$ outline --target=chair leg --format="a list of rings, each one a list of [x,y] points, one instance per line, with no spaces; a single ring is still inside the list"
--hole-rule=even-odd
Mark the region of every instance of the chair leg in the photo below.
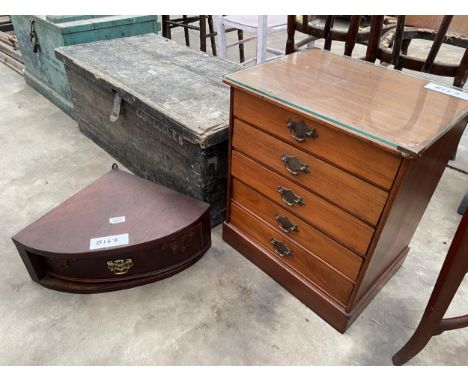
[[[171,33],[170,26],[168,22],[170,20],[170,16],[168,15],[162,15],[162,33],[163,37],[170,39],[171,39]]]
[[[405,345],[392,357],[392,361],[395,366],[400,366],[406,363],[419,353],[427,344],[433,335],[433,331],[437,328],[437,323],[427,321],[434,321],[429,318],[423,318],[415,332]]]
[[[210,38],[211,45],[213,56],[216,56],[217,54],[216,49],[216,45],[214,28],[212,15],[209,15],[208,18],[208,22]]]
[[[257,53],[256,60],[257,64],[264,62],[266,59],[266,55],[267,33],[267,17],[269,17],[264,15],[262,16],[258,16],[258,20],[257,43]]]
[[[407,362],[420,352],[430,340],[432,336],[440,334],[445,330],[449,330],[449,325],[443,326],[443,318],[467,272],[468,266],[468,256],[466,256],[468,249],[468,213],[465,213],[460,223],[443,264],[430,298],[422,318],[415,332],[408,342],[392,358],[394,365],[401,365]],[[450,321],[461,323],[463,319],[453,319]],[[445,324],[451,320],[445,320]]]
[[[186,46],[190,47],[189,31],[187,27],[185,25],[184,27],[184,31]],[[183,15],[183,22],[186,23],[187,21],[187,15]]]
[[[295,37],[296,25],[295,27],[296,19],[296,15],[288,15],[287,34],[288,35],[286,45],[285,53],[286,55],[290,54],[294,52]]]
[[[406,55],[408,54],[408,50],[412,40],[410,39],[405,39],[407,40],[403,40],[402,45],[402,52],[405,56]]]
[[[199,23],[200,35],[200,50],[204,52],[206,52],[206,16],[204,15],[200,15]]]
[[[226,35],[224,26],[221,15],[216,15],[215,18],[215,23],[217,35],[217,44],[219,52],[219,57],[225,59],[227,59]]]
[[[239,53],[240,63],[243,63],[245,60],[244,47],[244,43],[239,43]],[[243,30],[239,29],[237,31],[238,37],[238,41],[242,41],[243,39]]]

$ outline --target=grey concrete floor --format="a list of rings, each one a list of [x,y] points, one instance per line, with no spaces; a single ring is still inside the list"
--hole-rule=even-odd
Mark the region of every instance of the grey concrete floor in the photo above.
[[[401,269],[383,289],[344,335],[337,332],[269,277],[222,241],[219,225],[212,232],[213,246],[198,263],[174,277],[152,284],[128,290],[96,295],[74,295],[48,290],[31,281],[10,239],[18,231],[106,172],[115,160],[79,132],[76,123],[25,83],[23,78],[5,66],[0,64],[0,336],[0,365],[390,365],[392,356],[412,334],[422,314],[460,217],[455,211],[468,185],[468,174],[447,168],[413,239],[409,256]],[[468,365],[468,328],[436,336],[409,365]],[[449,314],[465,314],[468,306],[468,284],[464,282],[450,310]]]

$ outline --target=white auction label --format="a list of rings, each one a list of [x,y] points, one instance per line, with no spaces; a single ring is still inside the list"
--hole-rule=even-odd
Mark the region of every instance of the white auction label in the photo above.
[[[129,237],[128,232],[124,234],[114,235],[110,236],[94,238],[90,239],[90,250],[106,248],[118,246],[125,245],[129,244]]]
[[[115,217],[109,218],[109,223],[112,224],[116,224],[121,223],[126,221],[125,216],[118,216],[120,217]]]
[[[451,96],[459,98],[464,100],[468,100],[468,93],[449,87],[443,86],[439,84],[433,83],[431,82],[426,85],[425,88]]]

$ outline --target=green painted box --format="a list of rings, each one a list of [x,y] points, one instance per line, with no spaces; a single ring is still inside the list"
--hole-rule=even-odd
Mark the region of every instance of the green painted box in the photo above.
[[[134,16],[70,15],[66,16],[32,16],[22,15],[11,17],[20,46],[25,65],[24,75],[26,82],[75,119],[77,118],[73,105],[71,94],[63,63],[55,57],[55,48],[83,43],[151,33],[158,33],[160,26],[156,15]]]

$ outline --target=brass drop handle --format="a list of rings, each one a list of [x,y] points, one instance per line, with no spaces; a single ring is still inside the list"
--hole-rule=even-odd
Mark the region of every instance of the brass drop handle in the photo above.
[[[303,206],[304,204],[303,198],[298,196],[290,189],[280,186],[277,189],[280,194],[281,194],[282,200],[285,204],[292,207],[292,206],[297,205]]]
[[[289,248],[288,249],[284,243],[273,238],[270,240],[273,246],[274,251],[280,256],[283,257],[291,257],[293,256],[293,252]]]
[[[289,130],[292,138],[300,142],[305,141],[307,137],[314,139],[318,138],[318,134],[315,128],[312,128],[307,125],[304,120],[294,121],[289,117],[287,124]]]
[[[276,213],[274,214],[275,218],[278,223],[280,229],[284,232],[289,232],[293,231],[298,232],[299,230],[298,226],[294,224],[285,216],[281,216],[280,214]]]
[[[295,156],[287,156],[289,155],[283,153],[281,156],[281,160],[285,163],[285,167],[287,171],[293,175],[299,175],[300,171],[301,171],[306,174],[310,172],[309,165],[303,163]]]
[[[116,275],[122,275],[127,273],[130,269],[134,265],[132,259],[117,259],[119,260],[112,261],[108,261],[107,263],[108,269]]]

